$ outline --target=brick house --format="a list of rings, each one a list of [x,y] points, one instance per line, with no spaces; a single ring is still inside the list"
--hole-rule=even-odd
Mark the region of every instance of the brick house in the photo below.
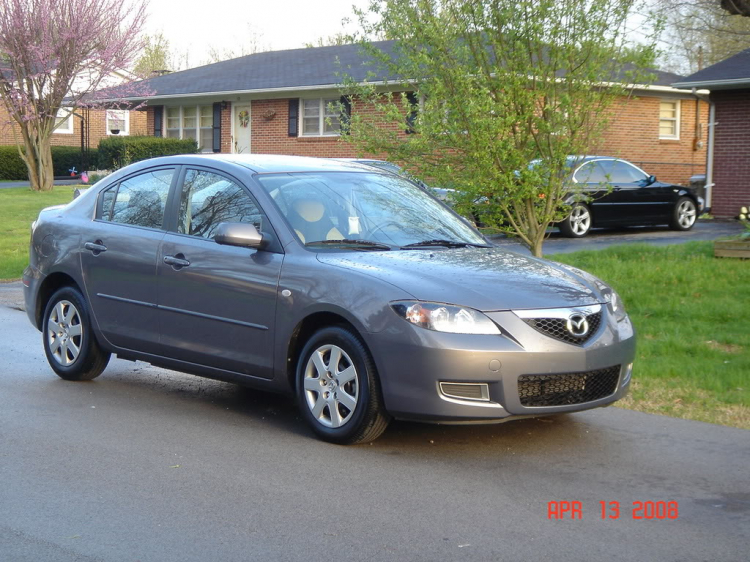
[[[707,205],[711,206],[713,215],[722,218],[736,217],[741,206],[750,206],[750,48],[732,57],[704,69],[673,84],[675,88],[692,90],[702,88],[710,89],[710,104],[707,182],[709,186]]]
[[[336,46],[265,52],[148,79],[147,88],[154,93],[147,98],[147,130],[151,135],[197,139],[202,152],[268,153],[324,157],[355,157],[353,146],[341,141],[337,129],[326,124],[326,110],[328,102],[339,100],[339,74],[343,68],[356,79],[365,80],[368,69],[357,45]],[[657,78],[653,85],[636,88],[636,97],[622,100],[616,109],[616,116],[602,143],[590,151],[621,157],[632,161],[665,181],[685,183],[692,174],[705,172],[706,154],[703,140],[709,105],[691,93],[670,87],[681,76],[654,70]],[[383,41],[375,44],[387,53],[392,47],[392,41]]]

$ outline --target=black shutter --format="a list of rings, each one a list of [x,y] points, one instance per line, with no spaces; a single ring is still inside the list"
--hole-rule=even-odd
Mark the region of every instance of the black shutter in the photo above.
[[[221,151],[221,122],[222,106],[222,102],[213,103],[213,152],[217,153]]]
[[[406,95],[407,102],[409,106],[409,111],[406,117],[406,125],[405,134],[412,134],[416,132],[414,127],[415,127],[419,105],[419,101],[415,92],[408,92]]]
[[[288,137],[298,137],[299,115],[299,99],[290,99],[289,102],[288,130]]]
[[[342,134],[349,134],[349,126],[351,115],[351,102],[349,97],[345,96],[341,96],[340,101],[342,108],[340,119]]]
[[[158,137],[162,137],[163,135],[162,128],[163,130],[163,114],[164,106],[153,106],[154,114],[154,125],[153,136]]]

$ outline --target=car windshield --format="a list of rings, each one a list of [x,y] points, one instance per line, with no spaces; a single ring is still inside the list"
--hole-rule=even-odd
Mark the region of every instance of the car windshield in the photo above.
[[[395,175],[363,172],[308,172],[302,173],[264,174],[255,177],[273,199],[300,240],[308,246],[336,246],[335,241],[340,240],[341,244],[361,248],[369,242],[374,246],[423,248],[433,246],[455,247],[465,245],[486,246],[486,240],[463,219],[448,209],[415,185]]]

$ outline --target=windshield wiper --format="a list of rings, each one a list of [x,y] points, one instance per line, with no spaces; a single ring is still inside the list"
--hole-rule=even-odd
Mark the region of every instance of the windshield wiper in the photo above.
[[[329,245],[354,246],[363,249],[391,250],[393,248],[389,245],[369,240],[355,239],[338,239],[334,240],[323,240],[310,242],[305,244],[306,246],[317,245]]]
[[[403,249],[425,247],[432,247],[439,246],[451,248],[463,248],[467,247],[488,248],[492,246],[445,239],[431,239],[409,244],[402,246]]]

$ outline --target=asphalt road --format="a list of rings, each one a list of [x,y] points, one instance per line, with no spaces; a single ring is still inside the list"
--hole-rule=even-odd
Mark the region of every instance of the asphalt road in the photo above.
[[[275,561],[382,560],[386,561],[535,560],[746,561],[750,541],[750,432],[610,408],[554,418],[524,420],[497,426],[439,426],[396,422],[372,445],[341,447],[318,442],[303,425],[293,405],[285,398],[115,359],[99,379],[84,383],[63,382],[47,367],[38,334],[18,307],[18,286],[0,285],[0,558],[3,562],[142,561]],[[635,501],[677,501],[678,519],[633,519]],[[581,501],[581,519],[549,520],[548,501]],[[620,501],[620,518],[601,520],[600,501]]]
[[[744,230],[743,226],[736,221],[708,220],[699,220],[691,230],[686,232],[674,231],[665,226],[655,227],[635,227],[615,229],[593,229],[586,237],[579,239],[565,238],[556,228],[552,231],[549,238],[544,242],[543,250],[544,256],[559,253],[566,253],[584,250],[599,250],[616,244],[635,243],[643,243],[655,245],[677,244],[694,241],[713,240],[720,237],[738,234]],[[501,236],[493,238],[493,242],[510,250],[529,255],[529,251],[514,239]]]

